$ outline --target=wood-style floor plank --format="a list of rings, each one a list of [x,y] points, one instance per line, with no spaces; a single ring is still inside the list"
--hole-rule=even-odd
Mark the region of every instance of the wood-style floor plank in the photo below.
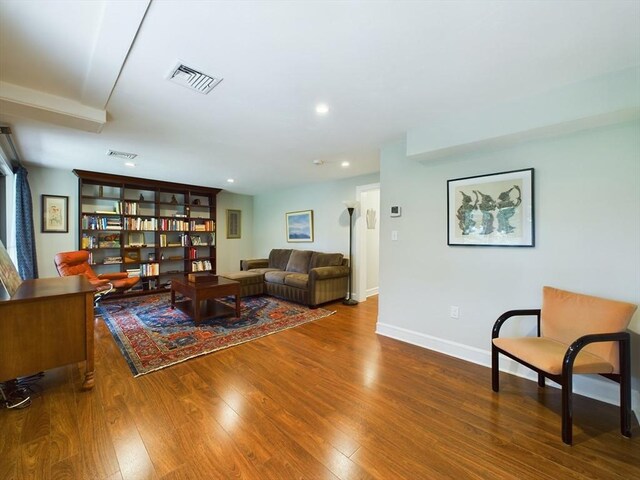
[[[467,479],[620,480],[640,477],[640,429],[634,421],[633,439],[624,439],[618,432],[619,415],[617,407],[575,395],[573,448],[563,444],[560,437],[560,391],[554,388],[538,389],[536,383],[502,373],[500,394],[492,393],[489,369],[375,334],[378,300],[374,297],[355,307],[330,304],[337,314],[274,335],[194,359],[135,379],[101,318],[96,320],[96,387],[91,391],[81,391],[83,364],[50,370],[41,382],[42,392],[26,410],[0,410],[0,479],[156,480],[245,479]]]

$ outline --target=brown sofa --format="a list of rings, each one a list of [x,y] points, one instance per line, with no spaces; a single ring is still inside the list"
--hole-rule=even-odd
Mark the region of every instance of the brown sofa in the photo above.
[[[273,249],[267,259],[250,259],[241,261],[241,272],[223,273],[219,275],[242,282],[242,296],[264,293],[313,307],[333,300],[345,298],[347,294],[349,274],[348,260],[339,253],[325,253],[306,250],[286,249]]]

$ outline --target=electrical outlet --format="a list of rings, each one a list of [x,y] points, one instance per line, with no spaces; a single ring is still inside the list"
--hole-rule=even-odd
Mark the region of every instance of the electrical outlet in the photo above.
[[[457,306],[451,306],[450,309],[450,317],[456,319],[460,318],[459,317],[459,307]]]

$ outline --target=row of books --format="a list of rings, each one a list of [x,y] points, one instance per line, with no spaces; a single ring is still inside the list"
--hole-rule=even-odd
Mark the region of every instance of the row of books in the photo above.
[[[215,221],[211,220],[202,220],[196,221],[192,220],[190,223],[190,231],[200,231],[215,232]]]
[[[122,230],[122,219],[117,216],[104,216],[82,215],[82,229],[89,230]]]
[[[192,272],[207,271],[211,271],[212,269],[212,265],[210,261],[208,260],[201,260],[197,261],[192,261],[191,265],[192,269],[191,267]]]
[[[127,230],[157,230],[158,226],[158,220],[155,218],[142,218],[139,217],[135,218],[125,218],[124,224]]]
[[[126,271],[129,277],[140,277],[155,276],[159,275],[159,263],[150,263],[148,264],[142,264],[137,268],[127,269]]]
[[[83,234],[81,242],[81,249],[106,248],[120,248],[120,234],[89,235]]]

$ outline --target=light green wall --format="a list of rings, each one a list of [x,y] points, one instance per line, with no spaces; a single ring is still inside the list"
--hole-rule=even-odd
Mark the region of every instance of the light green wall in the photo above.
[[[640,123],[630,122],[551,139],[534,141],[506,149],[423,162],[407,159],[405,143],[390,145],[383,149],[381,157],[381,210],[386,211],[392,205],[402,205],[402,217],[395,219],[382,216],[381,244],[379,332],[481,363],[489,364],[490,333],[492,325],[499,314],[512,308],[534,308],[540,306],[542,285],[546,285],[640,304]],[[530,167],[535,168],[535,248],[447,247],[446,180]],[[640,316],[637,312],[632,321],[635,409],[639,409],[637,393],[640,386]],[[595,382],[576,382],[576,390],[615,402],[615,390]],[[505,334],[532,332],[533,323],[525,327],[505,330]],[[460,319],[449,318],[449,306],[460,307]],[[391,230],[399,231],[399,241],[391,242]]]
[[[76,250],[78,245],[77,237],[78,213],[78,178],[70,171],[66,170],[27,166],[29,183],[31,188],[34,216],[34,226],[39,278],[58,277],[53,260],[56,253],[65,251]],[[42,194],[69,196],[69,233],[41,233],[41,198]]]
[[[260,258],[267,257],[272,248],[294,248],[342,253],[348,257],[349,244],[349,217],[343,200],[355,200],[357,186],[379,182],[379,174],[371,174],[337,181],[312,184],[261,194],[254,197],[254,228],[255,232],[253,250],[255,255]],[[287,243],[285,232],[285,213],[300,210],[313,210],[314,220],[314,243]]]
[[[216,254],[217,272],[221,273],[239,270],[239,263],[241,259],[251,258],[253,254],[253,239],[254,235],[253,224],[253,196],[235,194],[224,191],[218,194],[217,199],[217,216],[216,233],[217,245]],[[237,239],[227,239],[226,209],[241,210],[241,238]]]

